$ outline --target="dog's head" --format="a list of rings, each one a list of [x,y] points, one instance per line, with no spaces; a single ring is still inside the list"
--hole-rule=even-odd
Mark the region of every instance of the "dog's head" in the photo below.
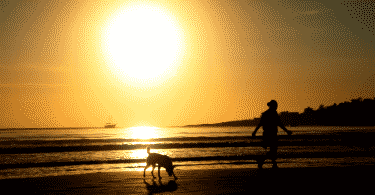
[[[170,167],[169,165],[166,169],[166,173],[167,172],[169,176],[172,176],[174,168],[176,167],[172,165]]]

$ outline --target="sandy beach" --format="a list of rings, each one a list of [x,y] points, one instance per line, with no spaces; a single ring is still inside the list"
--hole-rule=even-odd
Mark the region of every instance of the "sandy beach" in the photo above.
[[[269,161],[264,165],[264,169],[255,168],[256,164],[251,159],[257,156],[247,156],[251,160],[213,166],[181,166],[176,168],[175,173],[178,179],[174,180],[168,176],[163,167],[161,171],[162,180],[151,178],[151,168],[147,170],[146,178],[143,177],[143,171],[128,171],[118,172],[106,171],[93,173],[25,178],[1,179],[0,186],[5,194],[226,194],[273,193],[277,190],[284,193],[304,193],[308,192],[316,193],[365,192],[371,190],[373,181],[371,177],[375,172],[375,159],[373,153],[374,148],[372,142],[373,132],[369,131],[365,133],[349,133],[330,135],[318,136],[296,135],[289,138],[281,136],[279,142],[281,146],[278,152],[278,168],[272,169]],[[330,145],[338,147],[327,147],[323,150],[319,145]],[[236,159],[246,159],[245,156],[237,156]],[[8,169],[19,169],[16,167],[8,167]],[[218,157],[214,157],[213,161],[217,161]],[[319,148],[316,152],[313,148]],[[229,159],[222,157],[224,161]],[[302,146],[307,147],[305,151]],[[208,157],[202,159],[210,160]]]
[[[273,169],[268,159],[262,169],[258,169],[254,159],[263,153],[232,156],[224,156],[225,149],[216,145],[208,145],[221,152],[222,156],[206,157],[173,158],[176,163],[183,162],[190,162],[176,167],[175,174],[179,179],[175,180],[167,175],[164,168],[161,169],[162,180],[151,178],[151,167],[146,171],[146,178],[143,177],[143,171],[128,170],[124,171],[99,171],[88,173],[64,175],[61,171],[59,176],[45,176],[37,177],[26,175],[22,178],[0,179],[3,194],[226,194],[273,193],[277,190],[284,193],[335,193],[366,192],[372,190],[373,181],[372,176],[375,172],[375,163],[373,142],[374,132],[366,129],[366,133],[360,132],[333,132],[333,135],[305,135],[285,136],[280,136],[277,162],[279,167]],[[21,165],[28,166],[46,166],[52,163],[54,166],[57,162],[33,163],[24,164],[4,164],[3,168],[10,170],[20,170],[20,174],[24,174]],[[90,163],[77,161],[83,168],[93,171],[99,169],[89,169]],[[199,165],[204,161],[212,161],[212,165],[205,164]],[[256,148],[258,143],[255,137],[252,147]],[[111,164],[98,164],[103,167]],[[62,164],[62,168],[71,164]],[[119,163],[118,167],[126,166]],[[184,149],[185,153],[190,149]],[[157,175],[157,169],[153,172]],[[252,148],[247,147],[246,151]],[[39,169],[45,171],[49,169]]]
[[[259,169],[217,169],[195,170],[176,170],[177,180],[167,176],[164,170],[161,171],[162,180],[152,179],[149,172],[145,180],[141,171],[112,172],[64,176],[58,176],[35,178],[1,180],[2,191],[11,194],[118,194],[232,194],[267,193],[277,190],[284,193],[325,193],[323,194],[346,192],[364,192],[372,189],[373,180],[371,176],[375,173],[374,165],[359,165],[348,167],[323,167],[295,168]]]

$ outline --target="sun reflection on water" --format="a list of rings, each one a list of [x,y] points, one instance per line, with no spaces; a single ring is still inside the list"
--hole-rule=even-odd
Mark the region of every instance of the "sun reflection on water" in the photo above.
[[[138,150],[133,150],[125,155],[125,159],[146,159],[148,155],[147,152],[147,150],[145,149],[136,149]]]
[[[132,139],[145,139],[160,138],[160,137],[157,132],[160,128],[155,127],[141,126],[139,127],[134,127],[128,128],[132,131],[130,132]]]
[[[129,128],[130,132],[129,133],[132,139],[142,139],[144,140],[158,138],[162,137],[158,134],[161,132],[157,131],[161,128],[145,126],[140,126],[138,127],[133,127]],[[142,149],[132,150],[132,152],[128,154],[127,158],[134,159],[146,159],[148,155],[147,152],[146,148]],[[154,142],[132,142],[132,144],[139,144],[139,143],[148,145],[150,144],[154,144]],[[142,165],[144,164],[143,162]]]

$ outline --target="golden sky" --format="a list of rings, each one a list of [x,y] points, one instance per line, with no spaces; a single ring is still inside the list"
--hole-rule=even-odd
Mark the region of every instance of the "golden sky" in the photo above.
[[[142,125],[155,126],[172,126],[242,120],[257,117],[268,108],[265,104],[274,98],[279,104],[278,111],[302,112],[305,107],[318,108],[320,104],[329,105],[360,97],[373,98],[375,93],[374,20],[375,1],[331,1],[323,0],[301,1],[297,0],[279,1],[256,1],[250,0],[206,1],[148,0],[120,1],[68,0],[60,1],[48,0],[36,1],[0,0],[0,128],[75,127],[103,126],[107,122],[115,122],[122,127]]]

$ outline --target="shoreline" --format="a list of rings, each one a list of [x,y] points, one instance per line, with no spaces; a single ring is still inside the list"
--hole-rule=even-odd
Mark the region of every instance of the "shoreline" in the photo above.
[[[1,165],[0,170],[12,169],[23,168],[43,168],[54,167],[77,166],[102,165],[130,164],[144,163],[146,159],[122,159],[120,160],[114,160],[92,161],[85,161],[63,162],[27,163],[11,164],[5,164]],[[316,158],[334,158],[357,157],[365,157],[369,158],[373,157],[374,147],[370,147],[365,149],[360,149],[363,151],[326,152],[314,152],[292,153],[286,153],[278,152],[277,157],[279,159],[294,159],[303,158],[307,159]],[[251,163],[243,163],[246,164],[256,164],[255,160],[263,156],[263,154],[254,154],[252,155],[223,156],[196,157],[178,158],[172,158],[173,162],[201,162],[232,161],[236,162],[245,161],[255,161]]]
[[[121,172],[142,171],[145,166],[145,163],[137,163],[133,164],[124,163],[120,164],[86,164],[70,166],[54,167],[39,167],[17,168],[17,167],[0,170],[0,180],[15,179],[22,179],[43,177],[86,174],[104,172]],[[277,164],[279,168],[301,168],[314,167],[339,166],[344,167],[362,165],[375,165],[375,156],[351,155],[348,153],[345,155],[331,155],[323,157],[318,157],[314,155],[296,158],[284,158],[279,156],[277,159]],[[175,170],[195,170],[204,169],[202,170],[211,169],[239,169],[258,168],[258,165],[255,159],[251,160],[246,159],[236,160],[229,160],[224,158],[222,159],[203,161],[191,161],[180,163],[176,160],[173,164],[177,166]],[[272,163],[269,159],[264,162],[263,168],[267,169],[272,167]],[[151,172],[151,168],[147,170]],[[28,174],[33,173],[32,176]]]
[[[337,159],[337,161],[347,158],[357,159],[362,158],[368,163],[374,164],[375,161],[373,153],[375,149],[373,142],[373,138],[375,135],[374,129],[361,131],[359,130],[353,131],[343,131],[317,135],[311,134],[294,135],[290,136],[282,135],[279,136],[279,143],[278,158],[280,162],[296,164],[301,163],[309,164],[314,164],[322,159],[331,159],[329,164]],[[185,169],[191,169],[186,166],[196,167],[198,163],[203,167],[208,164],[213,164],[217,167],[225,167],[236,166],[242,164],[242,167],[256,167],[255,159],[259,158],[265,151],[259,147],[261,136],[257,137],[241,137],[242,141],[237,139],[236,137],[192,138],[196,140],[203,139],[211,139],[221,141],[231,139],[229,143],[216,143],[204,144],[200,143],[188,144],[179,143],[175,144],[155,144],[153,148],[158,149],[181,149],[168,154],[178,165],[185,166]],[[132,169],[141,167],[146,159],[140,158],[120,158],[104,159],[98,158],[88,159],[76,157],[74,161],[61,160],[33,162],[6,162],[0,168],[1,180],[16,176],[27,178],[29,174],[48,175],[58,173],[58,175],[76,173],[80,174],[85,173],[101,171],[113,171],[122,170],[126,168]],[[14,149],[2,149],[3,154],[12,156],[20,154],[25,154],[24,157],[31,157],[38,152],[47,151],[50,156],[54,157],[60,153],[50,153],[57,149],[62,149],[62,152],[88,152],[105,151],[106,147],[113,147],[111,146],[95,146],[95,150],[85,150],[85,147],[79,147],[73,151],[71,146],[69,151],[62,147],[40,147],[30,148],[30,154],[25,153],[24,149],[16,148],[17,152],[10,152]],[[187,156],[181,155],[181,151],[187,148],[203,148],[206,147],[212,147],[221,150],[227,148],[237,152],[233,153],[217,153],[206,156]],[[251,150],[251,153],[239,153],[238,151]],[[172,138],[162,138],[169,141]],[[107,151],[122,151],[113,149]],[[183,140],[188,138],[180,138],[177,140]],[[356,162],[349,165],[355,166]],[[146,145],[140,145],[143,149]],[[32,143],[31,141],[26,141]]]
[[[336,192],[341,190],[342,186],[357,191],[363,188],[369,190],[371,185],[364,176],[375,173],[374,168],[375,163],[373,138],[375,134],[374,129],[361,131],[357,129],[329,133],[324,135],[309,135],[280,136],[280,147],[278,153],[278,169],[271,169],[271,163],[264,164],[264,170],[259,170],[253,160],[257,155],[218,156],[206,158],[199,157],[195,158],[186,158],[179,156],[173,156],[177,165],[189,160],[189,165],[176,167],[176,176],[180,178],[175,183],[165,174],[165,169],[161,169],[162,181],[152,180],[150,174],[151,168],[147,170],[147,177],[144,182],[142,170],[139,164],[136,169],[123,171],[124,166],[122,161],[115,160],[111,161],[92,161],[92,165],[88,165],[79,161],[69,163],[75,166],[65,166],[64,162],[60,162],[61,166],[51,163],[37,164],[40,168],[36,167],[26,171],[18,165],[27,167],[35,165],[30,164],[6,165],[2,168],[10,168],[8,173],[5,169],[2,173],[5,177],[13,173],[23,178],[0,178],[0,183],[6,190],[21,193],[27,193],[34,192],[38,194],[108,194],[151,194],[155,193],[192,194],[231,194],[248,193],[257,191],[264,193],[261,189],[268,189],[274,186],[284,190],[296,190],[292,186],[302,187],[304,191],[313,189],[320,193],[322,189],[320,185],[331,188]],[[202,165],[199,161],[209,160],[216,165]],[[321,151],[316,145],[333,145]],[[255,141],[261,137],[244,137]],[[258,146],[258,142],[253,142],[249,145]],[[34,177],[25,177],[30,172]],[[12,188],[18,185],[23,187],[19,189]],[[136,161],[144,161],[143,158]],[[56,176],[50,176],[57,172]],[[228,162],[234,160],[238,162]]]
[[[347,190],[363,191],[372,190],[372,180],[363,176],[375,174],[375,170],[373,165],[360,165],[348,167],[335,167],[281,168],[275,169],[267,168],[263,169],[245,168],[214,169],[192,170],[176,170],[175,173],[179,180],[173,180],[173,177],[168,177],[164,169],[161,170],[161,180],[151,178],[150,170],[146,171],[146,177],[144,181],[142,171],[90,173],[86,174],[19,179],[12,179],[0,180],[4,191],[15,193],[28,193],[33,192],[39,194],[146,194],[161,193],[186,194],[235,194],[249,192],[258,192],[263,193],[273,189],[291,192],[295,191],[332,192],[347,192]],[[18,185],[23,187],[18,188],[13,187]]]

